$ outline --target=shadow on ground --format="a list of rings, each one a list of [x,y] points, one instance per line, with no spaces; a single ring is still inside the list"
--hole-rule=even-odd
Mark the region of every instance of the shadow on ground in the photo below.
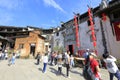
[[[79,72],[74,70],[70,70],[71,73],[78,74],[81,76],[83,76],[82,73]]]
[[[38,68],[39,71],[42,71],[42,68]]]
[[[53,73],[58,76],[63,75],[61,76],[66,76],[62,73],[60,74],[57,72],[59,71],[51,67],[50,68],[52,73]]]

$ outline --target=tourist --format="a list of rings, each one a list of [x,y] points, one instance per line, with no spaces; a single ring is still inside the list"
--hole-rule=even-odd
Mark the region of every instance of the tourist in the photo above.
[[[85,53],[83,55],[84,58],[87,59],[89,54],[89,49],[86,49]]]
[[[16,57],[14,52],[13,54],[11,54],[9,55],[8,64],[9,66],[13,64],[15,64],[15,59]]]
[[[93,52],[91,52],[89,57],[90,61],[90,66],[96,78],[94,79],[97,80],[101,80],[100,70],[98,61],[94,58],[97,57],[95,53]]]
[[[113,80],[114,75],[118,80],[120,80],[120,72],[116,64],[115,65],[116,58],[111,55],[108,54],[110,53],[106,53],[102,55],[103,57],[103,59],[106,64],[107,69],[109,72],[110,80]]]
[[[99,64],[97,60],[94,58],[97,57],[95,53],[93,52],[92,52],[88,55],[89,59],[86,63],[83,69],[83,75],[86,80],[101,80],[101,76],[99,72],[100,72]]]
[[[37,61],[37,65],[39,65],[40,59],[41,57],[40,52],[38,52],[36,57]]]
[[[74,67],[74,58],[72,54],[70,57],[70,66],[71,68]]]
[[[15,64],[15,59],[16,57],[14,52],[12,55],[12,60],[11,58],[12,64]]]
[[[42,72],[45,73],[46,73],[46,69],[48,61],[48,57],[46,52],[45,55],[43,58],[43,66],[44,64]]]
[[[62,71],[62,58],[58,58],[58,63],[57,61],[58,67],[58,74],[61,75]]]
[[[68,50],[65,54],[65,58],[66,70],[66,77],[69,78],[70,78],[69,72],[70,66],[70,55],[69,57],[70,53]]]

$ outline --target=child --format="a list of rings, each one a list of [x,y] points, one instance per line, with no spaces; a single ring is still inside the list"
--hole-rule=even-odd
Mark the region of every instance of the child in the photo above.
[[[70,67],[72,68],[74,65],[74,59],[73,55],[71,55],[70,60]]]
[[[12,61],[12,64],[15,64],[15,57],[16,59],[15,53],[13,53],[11,61]]]
[[[60,74],[61,76],[62,68],[62,58],[59,58],[57,63],[58,65],[58,74]]]

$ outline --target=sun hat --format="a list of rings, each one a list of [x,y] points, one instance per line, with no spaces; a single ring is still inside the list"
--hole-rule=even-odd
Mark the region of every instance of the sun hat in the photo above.
[[[97,55],[93,52],[92,52],[89,54],[95,57],[97,57]]]

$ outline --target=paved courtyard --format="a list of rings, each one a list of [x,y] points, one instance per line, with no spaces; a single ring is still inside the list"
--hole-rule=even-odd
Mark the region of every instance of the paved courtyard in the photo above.
[[[20,59],[16,60],[16,61],[15,65],[8,66],[8,61],[6,60],[0,61],[0,80],[84,80],[84,78],[82,76],[82,68],[73,68],[70,72],[70,78],[66,78],[64,75],[66,74],[66,70],[63,66],[62,75],[60,76],[56,75],[57,71],[57,66],[52,66],[48,65],[47,67],[47,71],[46,73],[42,73],[42,69],[43,65],[42,64],[38,65],[35,65],[36,61],[37,60],[31,59]],[[108,70],[102,69],[101,68],[101,72],[100,72],[102,76],[103,80],[109,80],[109,75],[107,71]],[[117,80],[115,77],[114,80]]]

